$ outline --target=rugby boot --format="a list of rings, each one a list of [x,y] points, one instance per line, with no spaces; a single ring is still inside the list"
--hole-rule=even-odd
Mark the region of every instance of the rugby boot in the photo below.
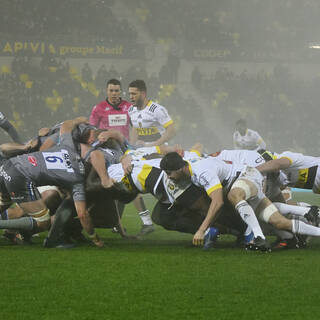
[[[137,236],[144,236],[151,233],[155,231],[154,225],[153,224],[149,225],[143,224],[141,227],[140,231]]]
[[[205,250],[212,249],[217,241],[219,233],[219,230],[213,227],[210,227],[206,230],[204,240],[204,244],[203,249]]]
[[[281,250],[296,249],[300,248],[299,242],[297,238],[295,237],[294,237],[290,239],[281,239],[276,242],[273,246],[273,249],[277,250]]]
[[[317,206],[311,206],[310,209],[304,216],[311,224],[318,227],[320,222],[319,211],[319,207]]]
[[[258,237],[254,238],[253,242],[250,242],[250,243],[246,245],[246,250],[258,251],[267,252],[271,252],[271,249],[269,244],[266,239],[262,239],[259,235]]]

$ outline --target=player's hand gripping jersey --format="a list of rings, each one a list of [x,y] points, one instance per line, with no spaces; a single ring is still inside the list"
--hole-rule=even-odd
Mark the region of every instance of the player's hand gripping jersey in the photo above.
[[[138,139],[145,142],[151,142],[155,141],[161,137],[165,130],[173,121],[164,107],[151,100],[149,100],[148,104],[144,109],[140,110],[135,107],[131,107],[129,110],[129,114],[131,121],[133,127],[137,129],[138,135]]]

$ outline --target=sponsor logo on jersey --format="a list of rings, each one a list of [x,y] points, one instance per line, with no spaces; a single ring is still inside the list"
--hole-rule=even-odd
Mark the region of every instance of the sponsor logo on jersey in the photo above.
[[[144,136],[153,135],[159,133],[158,129],[155,127],[151,127],[149,128],[137,128],[138,134],[140,136]]]
[[[11,180],[11,176],[6,173],[3,169],[3,166],[1,166],[0,169],[0,176],[2,176],[5,180],[10,182]]]
[[[37,159],[33,156],[28,156],[28,160],[34,167],[38,166]]]
[[[203,172],[199,177],[199,183],[206,188],[207,187],[209,186],[209,182],[205,176]]]
[[[71,167],[72,169],[72,165],[71,163],[69,154],[65,153],[63,153],[63,157],[65,162],[66,167],[70,169]]]
[[[125,126],[127,123],[127,115],[125,114],[112,114],[108,116],[109,124],[109,126]]]
[[[150,112],[154,112],[157,107],[157,106],[158,105],[152,104],[149,109]]]
[[[111,108],[107,107],[106,106],[105,111],[109,111],[110,109]]]

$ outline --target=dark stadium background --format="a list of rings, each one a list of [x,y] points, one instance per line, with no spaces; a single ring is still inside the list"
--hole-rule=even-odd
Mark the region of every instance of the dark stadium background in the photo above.
[[[0,0],[0,109],[16,127],[24,141],[38,134],[37,130],[80,115],[89,116],[93,105],[105,98],[104,89],[108,78],[121,79],[125,99],[128,85],[134,79],[145,79],[149,97],[165,106],[177,125],[178,131],[174,141],[187,147],[198,141],[204,144],[208,153],[232,147],[232,137],[236,120],[246,118],[249,128],[258,131],[266,142],[268,150],[279,151],[289,150],[319,157],[320,143],[319,117],[320,69],[320,0],[27,0]],[[156,225],[156,231],[140,241],[125,240],[108,229],[98,230],[106,245],[101,249],[82,244],[71,250],[45,249],[42,245],[46,232],[33,239],[34,245],[17,247],[0,237],[0,258],[1,282],[0,319],[98,320],[217,319],[274,320],[319,319],[320,256],[319,239],[312,239],[307,248],[262,254],[234,247],[234,236],[221,236],[213,251],[206,251],[192,246],[192,235],[168,231]],[[141,226],[136,210],[129,204],[122,219],[129,234],[136,234]],[[319,195],[303,192],[294,192],[294,199],[320,205]],[[0,143],[9,141],[9,137],[1,129]],[[151,209],[155,199],[146,196],[147,207]]]
[[[0,97],[1,109],[13,123],[22,137],[26,139],[36,135],[36,129],[79,115],[89,115],[92,106],[103,98],[106,80],[115,77],[121,79],[125,93],[130,81],[139,78],[146,80],[150,97],[157,100],[167,108],[180,128],[175,141],[187,146],[196,141],[203,141],[208,151],[231,147],[235,121],[240,118],[247,118],[249,128],[257,130],[266,141],[268,149],[280,152],[288,149],[316,155],[320,144],[318,125],[319,112],[320,56],[319,16],[320,2],[316,0],[268,0],[180,1],[132,0],[128,1],[100,0],[82,1],[2,0],[0,26]],[[9,140],[2,131],[0,137],[2,142]]]

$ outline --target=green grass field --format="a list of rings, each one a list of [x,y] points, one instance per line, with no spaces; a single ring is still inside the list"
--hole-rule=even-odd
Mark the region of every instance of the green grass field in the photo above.
[[[113,233],[109,230],[98,230],[106,245],[104,249],[82,246],[69,250],[43,249],[41,245],[44,235],[34,239],[34,246],[15,246],[0,238],[1,269],[2,279],[1,283],[0,320],[19,319],[142,319],[262,319],[270,320],[279,319],[318,319],[320,278],[320,240],[313,239],[308,248],[268,254],[233,248],[233,237],[221,237],[218,248],[208,252],[192,247],[191,242],[192,236],[168,231],[158,227],[154,233],[139,241],[122,240],[119,235]],[[140,222],[134,209],[130,206],[125,211],[124,223],[129,233],[136,233],[140,227]],[[320,203],[314,195],[299,192],[298,199],[315,203]],[[153,201],[149,201],[150,208]]]

